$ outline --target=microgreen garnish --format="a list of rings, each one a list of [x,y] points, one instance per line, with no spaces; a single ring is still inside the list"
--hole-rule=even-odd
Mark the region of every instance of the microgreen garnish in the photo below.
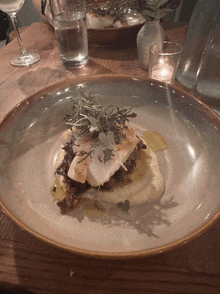
[[[94,152],[94,150],[91,150],[91,151],[87,153],[88,152],[84,152],[80,155],[83,156],[84,156],[78,163],[82,162],[83,161],[90,156],[91,158],[92,156],[92,155]]]
[[[114,149],[115,145],[119,144],[123,138],[122,130],[126,128],[130,118],[136,117],[136,113],[131,112],[131,108],[126,107],[120,110],[119,107],[111,105],[105,106],[100,105],[91,95],[87,96],[82,93],[82,98],[78,102],[74,104],[73,109],[73,113],[66,115],[65,119],[66,123],[72,131],[72,143],[75,144],[75,141],[79,139],[89,139],[92,144],[90,152],[84,156],[81,161],[90,156],[92,157],[95,148],[101,146],[103,150],[104,158],[99,157],[99,160],[105,162],[111,159],[114,155]]]

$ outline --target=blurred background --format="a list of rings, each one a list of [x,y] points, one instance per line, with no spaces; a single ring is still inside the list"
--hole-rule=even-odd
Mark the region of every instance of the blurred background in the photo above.
[[[197,1],[198,0],[169,0],[171,1],[175,1],[180,2],[180,3],[177,9],[173,12],[167,15],[162,21],[179,22],[188,22],[190,19],[193,10]],[[32,2],[32,0],[26,0],[23,7],[22,8],[17,14],[18,24],[19,27],[23,27],[28,26],[35,22],[38,22],[42,21],[37,12],[34,8]],[[9,40],[9,35],[10,33],[13,29],[8,17],[8,16],[0,11],[0,48],[6,45]],[[39,0],[40,3],[41,0]]]

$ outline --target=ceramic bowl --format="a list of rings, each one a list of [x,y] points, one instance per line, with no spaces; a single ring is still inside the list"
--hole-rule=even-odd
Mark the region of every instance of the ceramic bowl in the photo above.
[[[29,97],[6,115],[0,126],[0,202],[4,211],[21,227],[28,232],[50,244],[69,251],[90,256],[106,258],[125,258],[145,256],[156,254],[175,248],[194,238],[206,230],[220,217],[220,118],[207,106],[198,99],[171,85],[167,86],[158,82],[119,75],[81,77],[59,83],[49,87]],[[137,218],[130,219],[131,214],[126,214],[126,218],[91,219],[86,216],[62,215],[51,194],[50,189],[54,181],[54,159],[60,148],[59,136],[65,129],[64,116],[70,112],[74,100],[80,98],[82,92],[87,95],[93,93],[103,105],[115,104],[120,107],[125,106],[131,107],[138,114],[133,123],[137,128],[158,132],[164,139],[168,145],[167,150],[157,153],[160,166],[166,185],[165,192],[160,200],[138,207],[134,207],[134,214]]]
[[[96,29],[88,28],[88,41],[89,45],[93,46],[104,47],[125,47],[136,46],[136,41],[137,35],[139,31],[143,24],[144,23],[140,24],[137,24],[132,26],[116,28],[110,28]],[[87,1],[87,11],[91,11],[92,8],[98,3],[105,3],[109,1],[100,0],[102,1]]]

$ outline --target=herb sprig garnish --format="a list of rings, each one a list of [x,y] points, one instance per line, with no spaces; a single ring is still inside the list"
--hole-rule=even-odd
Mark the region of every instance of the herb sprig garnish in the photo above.
[[[130,118],[135,118],[136,114],[132,112],[130,107],[126,107],[121,109],[117,106],[112,105],[104,106],[100,105],[90,94],[88,97],[83,94],[82,93],[83,97],[73,106],[73,113],[66,115],[65,120],[66,123],[72,131],[72,143],[75,144],[77,140],[86,139],[88,138],[92,143],[90,153],[84,153],[84,156],[81,161],[90,156],[94,153],[94,149],[99,146],[102,146],[104,156],[99,158],[100,161],[106,162],[112,158],[112,156],[115,156],[114,151],[114,146],[120,143],[123,138],[122,130],[127,127],[126,123],[128,123]]]

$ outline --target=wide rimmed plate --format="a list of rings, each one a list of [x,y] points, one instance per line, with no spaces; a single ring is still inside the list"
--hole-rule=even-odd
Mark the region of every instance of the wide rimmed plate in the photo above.
[[[163,84],[152,81],[117,75],[83,77],[66,81],[47,88],[33,95],[21,103],[6,116],[0,127],[0,196],[1,204],[6,213],[24,229],[47,242],[71,251],[89,255],[107,257],[130,257],[153,254],[173,248],[196,236],[206,229],[219,217],[220,199],[220,119],[210,108],[194,97],[172,86],[167,87]],[[92,221],[85,217],[81,220],[67,215],[61,215],[50,193],[50,188],[53,183],[53,159],[59,148],[57,141],[60,134],[65,128],[63,121],[65,114],[69,113],[72,106],[72,98],[76,99],[81,96],[81,92],[95,95],[102,104],[116,104],[120,106],[131,106],[137,115],[133,122],[138,129],[154,131],[162,135],[168,145],[168,149],[158,153],[161,170],[166,182],[166,188],[165,193],[161,199],[145,207],[145,211],[135,223],[129,222],[109,222]]]

